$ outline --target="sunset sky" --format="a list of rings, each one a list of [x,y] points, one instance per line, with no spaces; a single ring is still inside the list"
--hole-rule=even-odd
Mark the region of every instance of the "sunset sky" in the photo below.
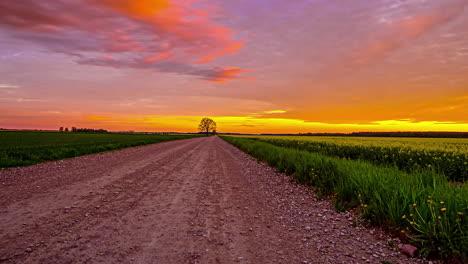
[[[219,132],[273,133],[312,132],[393,131],[468,131],[468,0],[196,0],[32,0],[10,1],[0,1],[0,127],[7,128],[57,129],[61,126],[143,131],[195,131],[201,117],[212,117],[218,124]]]

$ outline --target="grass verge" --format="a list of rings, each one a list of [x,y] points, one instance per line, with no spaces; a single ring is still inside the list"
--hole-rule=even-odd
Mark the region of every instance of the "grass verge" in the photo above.
[[[319,193],[333,196],[338,209],[343,208],[359,207],[364,217],[377,225],[397,227],[415,243],[419,246],[421,256],[434,256],[444,258],[455,256],[467,260],[468,242],[467,237],[468,189],[465,184],[456,185],[449,182],[445,176],[427,170],[404,172],[396,168],[380,167],[365,161],[358,161],[341,159],[320,154],[275,146],[271,144],[250,139],[231,137],[221,137],[225,140],[282,172],[292,175],[298,182],[303,183],[316,187]]]

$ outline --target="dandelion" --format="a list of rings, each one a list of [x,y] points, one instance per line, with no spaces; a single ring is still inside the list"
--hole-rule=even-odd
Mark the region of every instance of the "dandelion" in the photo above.
[[[444,201],[440,201],[440,204],[443,205],[446,203]]]
[[[404,215],[403,214],[402,219],[406,219],[406,215]]]
[[[413,217],[415,215],[411,214],[410,213],[410,217]]]
[[[445,207],[440,209],[442,210],[441,211],[445,213],[447,210]]]
[[[417,207],[417,204],[415,203],[411,206],[416,207]]]
[[[410,225],[414,225],[414,221],[413,223],[411,220]]]
[[[401,230],[401,234],[402,232],[404,235],[405,231],[406,230]]]
[[[460,216],[463,216],[465,214],[461,212],[456,213]]]

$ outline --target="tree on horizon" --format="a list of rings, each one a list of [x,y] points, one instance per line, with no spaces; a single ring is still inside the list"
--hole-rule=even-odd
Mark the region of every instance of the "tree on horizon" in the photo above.
[[[211,132],[215,133],[217,127],[216,122],[209,118],[203,118],[200,122],[198,129],[201,132],[205,132],[207,136],[208,136],[210,132]]]

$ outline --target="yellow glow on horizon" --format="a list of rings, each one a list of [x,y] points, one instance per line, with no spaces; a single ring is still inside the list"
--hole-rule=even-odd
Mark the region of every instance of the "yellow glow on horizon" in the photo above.
[[[303,120],[280,118],[263,118],[252,116],[221,116],[217,117],[210,117],[218,124],[218,132],[257,133],[316,133],[326,132],[331,133],[340,132],[344,133],[370,131],[374,132],[385,131],[439,131],[468,132],[468,123],[463,123],[428,121],[417,122],[410,119],[398,120],[385,120],[362,124],[333,124],[318,122],[308,122]],[[110,127],[114,130],[157,131],[171,131],[192,132],[196,131],[198,123],[205,116],[149,116],[105,117],[99,116],[97,117],[90,116],[85,119],[97,127]]]

